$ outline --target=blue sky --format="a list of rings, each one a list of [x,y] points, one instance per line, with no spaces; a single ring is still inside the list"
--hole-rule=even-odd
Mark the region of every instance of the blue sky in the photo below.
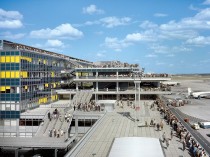
[[[61,1],[57,0],[0,0],[0,39],[9,40],[15,42],[37,47],[55,52],[90,61],[118,60],[123,62],[132,63],[137,63],[142,67],[144,67],[146,72],[167,73],[173,74],[180,73],[210,73],[210,0],[178,0],[174,1],[164,0],[134,0],[130,1],[126,0],[79,0],[75,1],[65,0]]]

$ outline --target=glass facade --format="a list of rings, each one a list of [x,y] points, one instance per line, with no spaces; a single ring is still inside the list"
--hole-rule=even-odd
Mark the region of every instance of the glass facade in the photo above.
[[[75,67],[74,63],[79,62],[83,62],[89,64],[90,62],[51,52],[20,44],[15,43],[8,41],[0,40],[0,137],[5,137],[28,136],[33,134],[33,132],[19,132],[19,130],[24,130],[24,127],[29,126],[35,127],[37,129],[38,125],[42,122],[42,119],[37,120],[33,118],[25,119],[21,118],[21,113],[31,109],[37,108],[41,104],[46,104],[57,100],[58,96],[52,91],[55,89],[60,88],[61,78],[62,80],[61,74],[60,76],[62,70],[68,70]]]
[[[33,51],[27,50],[6,50],[4,49],[0,51],[0,127],[3,127],[3,132],[0,131],[0,136],[15,136],[18,129],[16,126],[19,126],[21,112],[38,107],[41,104],[48,103],[54,101],[58,99],[58,95],[51,95],[51,90],[55,89],[60,87],[61,77],[60,75],[61,71],[65,66],[67,61],[61,58],[39,53]]]

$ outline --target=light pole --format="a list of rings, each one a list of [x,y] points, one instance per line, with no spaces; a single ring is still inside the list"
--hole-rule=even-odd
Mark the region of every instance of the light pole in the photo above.
[[[144,68],[143,67],[140,71],[136,71],[134,72],[135,78],[134,76],[135,90],[135,103],[136,117],[136,121],[139,121],[137,111],[141,110],[140,109],[140,85],[142,77],[144,72]]]

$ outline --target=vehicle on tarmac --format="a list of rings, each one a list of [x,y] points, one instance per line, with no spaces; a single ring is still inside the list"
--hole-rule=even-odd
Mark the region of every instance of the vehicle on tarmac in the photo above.
[[[200,127],[197,123],[193,123],[191,126],[193,129],[198,130],[200,129]]]
[[[198,123],[200,127],[205,129],[210,128],[210,122],[198,122]]]

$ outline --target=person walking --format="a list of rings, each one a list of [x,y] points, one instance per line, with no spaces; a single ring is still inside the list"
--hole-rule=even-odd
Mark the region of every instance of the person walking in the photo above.
[[[162,136],[162,140],[163,138],[162,142],[164,143],[166,139],[165,131]]]
[[[186,148],[186,141],[184,140],[182,142],[183,146],[183,150],[182,148],[183,152]]]
[[[160,126],[161,130],[163,130],[163,121],[161,119]]]
[[[159,131],[160,127],[159,123],[157,123],[157,131]]]
[[[170,134],[171,136],[171,141],[173,137],[173,131],[172,129]]]
[[[168,138],[166,138],[166,148],[168,148],[170,143],[170,139]]]

